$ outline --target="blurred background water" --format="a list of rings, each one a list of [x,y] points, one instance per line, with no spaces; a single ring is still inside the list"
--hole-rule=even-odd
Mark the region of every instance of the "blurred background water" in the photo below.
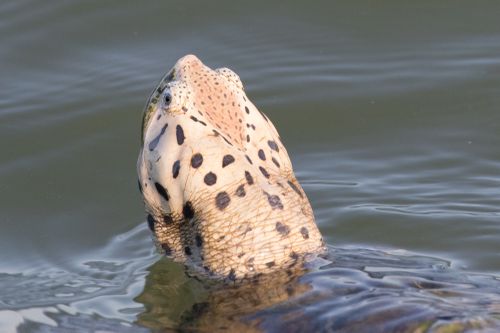
[[[42,3],[24,0],[0,2],[0,320],[5,330],[37,332],[99,329],[111,331],[134,332],[173,328],[211,313],[212,318],[223,318],[224,310],[213,306],[220,295],[208,292],[200,283],[184,276],[182,268],[157,255],[144,222],[143,204],[136,186],[135,166],[139,145],[141,111],[150,92],[179,57],[193,52],[212,68],[226,66],[239,74],[252,101],[273,120],[291,156],[298,177],[312,203],[319,226],[340,266],[324,265],[303,277],[301,282],[276,279],[279,285],[305,286],[294,301],[279,298],[242,312],[252,329],[279,330],[278,323],[300,326],[290,316],[305,318],[317,331],[328,326],[329,321],[352,317],[356,307],[334,297],[342,264],[352,282],[366,290],[388,287],[374,287],[371,273],[368,280],[357,275],[369,266],[384,268],[384,275],[397,276],[397,286],[404,294],[384,296],[385,305],[407,296],[409,284],[401,282],[401,269],[416,279],[446,280],[455,292],[462,289],[456,282],[462,272],[471,286],[483,288],[482,296],[500,293],[496,277],[500,270],[500,3],[492,1],[375,1],[347,2],[331,1],[249,2],[141,1],[79,1]],[[375,323],[384,323],[380,330],[399,328],[386,314],[364,327],[345,319],[342,328],[373,329]],[[480,316],[493,320],[499,311],[485,305],[478,293],[469,297]],[[418,309],[408,309],[416,323],[435,320]],[[415,329],[406,313],[405,330]],[[390,258],[398,263],[395,271],[385,259]],[[376,304],[367,308],[374,312],[382,308]],[[354,266],[341,259],[354,257]],[[444,267],[447,276],[435,278]]]

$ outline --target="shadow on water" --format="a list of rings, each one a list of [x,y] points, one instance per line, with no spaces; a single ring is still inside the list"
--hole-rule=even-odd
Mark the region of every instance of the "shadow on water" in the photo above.
[[[173,267],[167,259],[163,259],[150,266],[144,290],[135,300],[143,304],[146,310],[138,316],[137,324],[158,331],[174,329],[210,332],[214,331],[255,332],[262,331],[283,332],[324,331],[347,332],[456,332],[478,329],[500,329],[500,281],[496,277],[459,271],[451,268],[449,262],[439,259],[411,254],[369,249],[330,247],[327,259],[317,259],[306,271],[300,272],[283,271],[258,280],[230,286],[210,285],[193,278],[187,278],[180,267]],[[189,297],[179,297],[180,293]],[[173,304],[176,299],[182,300]]]

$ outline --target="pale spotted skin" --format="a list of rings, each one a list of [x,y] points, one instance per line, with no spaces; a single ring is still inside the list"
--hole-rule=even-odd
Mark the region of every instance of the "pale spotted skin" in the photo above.
[[[228,68],[210,69],[192,54],[179,59],[173,68],[162,80],[151,96],[144,112],[142,146],[138,161],[139,186],[143,194],[150,227],[154,232],[158,243],[168,256],[191,267],[197,267],[209,276],[231,280],[238,280],[296,265],[305,255],[323,252],[325,248],[306,195],[295,178],[290,160],[277,132],[270,120],[253,105],[246,95],[239,77]]]

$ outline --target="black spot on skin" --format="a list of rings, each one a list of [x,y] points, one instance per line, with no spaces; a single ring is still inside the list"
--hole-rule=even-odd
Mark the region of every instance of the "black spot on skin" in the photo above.
[[[219,192],[216,197],[216,205],[220,210],[224,210],[229,204],[230,202],[230,198],[227,192],[221,191],[223,192]]]
[[[236,280],[235,270],[232,267],[227,277],[229,280],[234,281]]]
[[[169,195],[167,190],[160,184],[156,182],[154,184],[157,191],[167,202],[169,199]]]
[[[185,139],[184,132],[181,126],[179,125],[177,125],[176,128],[176,136],[178,145],[182,145],[183,144]]]
[[[247,155],[245,155],[245,156],[247,160],[250,164],[254,164],[253,163],[249,156]]]
[[[204,181],[206,185],[210,186],[215,184],[217,180],[217,176],[214,173],[210,172],[206,174],[204,178]]]
[[[275,262],[273,261],[269,262],[268,261],[265,265],[269,268],[273,267],[274,265],[275,267]]]
[[[219,136],[220,135],[218,131],[214,129],[212,130],[215,136]]]
[[[302,198],[303,198],[303,195],[296,185],[290,181],[287,181],[288,185]]]
[[[250,137],[248,134],[246,137],[247,142],[250,142]]]
[[[307,228],[306,227],[302,227],[300,230],[301,233],[304,239],[308,239],[309,237],[309,233]]]
[[[138,179],[138,187],[141,194],[143,193],[143,190],[140,182]]]
[[[245,171],[245,177],[248,184],[249,185],[253,185],[254,183],[253,177],[251,175],[248,171]]]
[[[169,215],[164,215],[163,218],[163,222],[168,225],[168,224],[172,224],[173,222],[173,220],[171,216]]]
[[[243,184],[239,186],[238,187],[235,192],[235,194],[239,197],[244,197],[246,194],[244,187],[244,184]]]
[[[222,166],[223,168],[230,164],[234,162],[235,160],[233,156],[228,154],[224,156],[222,162]]]
[[[268,144],[271,149],[277,152],[279,152],[279,150],[278,146],[275,141],[269,140],[268,139]]]
[[[162,128],[160,132],[149,144],[149,150],[152,151],[156,148],[157,144],[158,144],[161,137],[165,132],[167,127],[168,127],[168,124],[165,124]]]
[[[199,120],[198,122],[204,126],[208,126],[207,125],[204,121]]]
[[[223,136],[222,137],[226,142],[227,143],[232,146],[232,143],[229,141]]]
[[[166,255],[168,256],[172,254],[172,251],[170,247],[166,244],[161,244],[162,249],[164,250],[165,254]]]
[[[174,180],[178,176],[180,169],[180,160],[176,160],[178,161],[175,161],[172,167],[172,172]]]
[[[276,229],[278,233],[279,233],[283,236],[287,236],[289,234],[290,230],[290,228],[286,225],[280,222],[277,222],[275,226]]]
[[[193,120],[193,121],[198,122],[198,119],[196,117],[192,116],[189,117]]]
[[[243,257],[245,254],[245,252],[243,252],[237,255],[239,259],[240,258]]]
[[[293,261],[288,267],[290,268],[293,267],[298,263],[299,255],[297,253],[293,252],[290,254],[290,258],[294,260]]]
[[[203,157],[200,153],[196,153],[196,154],[192,156],[191,161],[191,165],[193,168],[197,168],[201,166],[203,162]]]
[[[189,110],[184,106],[183,105],[182,109],[185,113],[186,112]]]
[[[263,175],[267,178],[271,177],[270,176],[266,169],[261,166],[259,166],[259,168]]]
[[[284,208],[279,196],[275,195],[271,195],[266,192],[263,193],[267,196],[268,201],[270,205],[273,209],[280,209],[282,210]]]
[[[248,115],[250,112],[249,108],[246,106],[245,105],[245,110]]]
[[[275,158],[276,157],[272,157],[272,162],[279,168],[280,168],[280,164],[279,163]]]
[[[259,149],[258,154],[259,158],[263,161],[267,160],[266,159],[266,157],[264,151],[261,149]]]
[[[203,241],[200,234],[197,234],[195,237],[196,246],[199,247],[201,247],[203,243]]]
[[[147,216],[147,221],[149,229],[154,232],[154,227],[155,221],[153,217],[149,214]]]
[[[185,254],[190,256],[191,254],[192,256],[192,252],[190,248],[190,247],[186,246],[184,249]]]
[[[185,219],[192,219],[194,216],[194,210],[190,201],[187,201],[183,207],[183,214]]]

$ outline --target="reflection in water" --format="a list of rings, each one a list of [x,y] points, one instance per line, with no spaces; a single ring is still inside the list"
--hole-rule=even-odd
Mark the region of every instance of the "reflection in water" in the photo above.
[[[247,319],[247,316],[281,303],[285,303],[311,289],[309,285],[298,282],[298,278],[302,275],[303,271],[298,269],[278,272],[234,285],[226,285],[212,281],[200,280],[196,278],[187,278],[182,270],[173,269],[168,259],[159,261],[150,267],[150,273],[146,279],[146,285],[142,294],[135,299],[144,304],[146,311],[139,316],[138,323],[151,328],[180,327],[184,329],[200,329],[208,331],[227,329],[231,331],[258,331],[259,318]],[[174,305],[171,300],[179,299],[179,303]],[[179,294],[184,296],[179,298]]]
[[[204,282],[186,277],[180,265],[174,268],[168,260],[161,260],[150,267],[150,273],[146,278],[146,286],[136,301],[143,303],[146,309],[138,318],[138,324],[153,329],[169,329],[180,328],[188,330],[214,331],[223,330],[243,332],[264,331],[285,332],[317,331],[354,332],[390,332],[463,331],[469,329],[500,328],[500,280],[494,276],[470,274],[451,269],[448,262],[435,258],[363,249],[348,249],[330,248],[328,260],[319,259],[310,266],[306,272],[279,272],[273,275],[262,277],[258,280],[230,286]]]
[[[448,261],[404,252],[375,250],[362,248],[330,247],[326,258],[318,258],[304,269],[278,272],[239,284],[229,285],[188,276],[183,266],[151,253],[149,232],[144,224],[114,238],[107,246],[99,250],[101,260],[90,260],[95,254],[89,254],[71,269],[17,274],[0,274],[0,331],[6,331],[5,327],[18,327],[18,331],[55,332],[82,332],[99,330],[125,332],[174,331],[287,332],[320,331],[351,332],[460,332],[470,329],[500,329],[500,278],[484,274],[468,273],[451,268]]]

